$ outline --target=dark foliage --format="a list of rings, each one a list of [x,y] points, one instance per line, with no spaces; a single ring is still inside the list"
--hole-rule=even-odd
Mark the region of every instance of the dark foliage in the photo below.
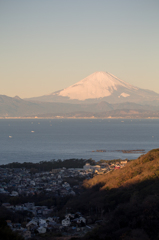
[[[7,226],[6,221],[1,218],[0,219],[0,240],[24,240],[23,237],[14,232],[12,232],[12,230]]]
[[[87,160],[83,159],[71,159],[63,160],[63,161],[59,159],[60,160],[42,161],[38,163],[26,162],[23,163],[15,162],[4,165],[1,165],[0,167],[5,168],[23,168],[30,169],[32,173],[35,173],[37,171],[49,171],[53,169],[61,168],[65,167],[66,168],[83,168],[83,167],[86,163],[90,163],[91,165],[95,165],[96,163],[94,160],[90,159]]]

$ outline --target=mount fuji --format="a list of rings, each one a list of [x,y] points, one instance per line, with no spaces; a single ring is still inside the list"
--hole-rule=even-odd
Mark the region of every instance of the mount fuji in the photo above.
[[[107,97],[113,94],[113,92],[118,90],[118,89],[122,87],[125,91],[133,89],[131,90],[136,90],[138,89],[129,84],[121,80],[109,73],[103,72],[96,72],[91,75],[87,77],[79,82],[61,91],[60,90],[59,96],[68,97],[71,99],[85,100],[88,99],[100,98]],[[126,97],[131,96],[127,93],[123,92],[119,97],[121,96]]]
[[[113,75],[107,72],[95,72],[82,80],[64,89],[44,96],[27,99],[27,100],[45,102],[51,102],[74,103],[97,103],[103,101],[105,101],[111,104],[118,103],[130,102],[144,104],[150,104],[154,105],[159,104],[159,94],[152,91],[139,88],[127,83]]]
[[[56,118],[60,117],[71,118],[91,117],[100,118],[107,118],[111,117],[118,118],[120,117],[125,118],[147,118],[151,117],[155,118],[159,118],[159,94],[152,91],[141,89],[125,82],[111,74],[106,72],[96,72],[67,88],[63,89],[63,90],[39,97],[27,99],[21,99],[18,97],[13,98],[1,95],[0,96],[0,117],[39,117],[46,118],[50,117]]]

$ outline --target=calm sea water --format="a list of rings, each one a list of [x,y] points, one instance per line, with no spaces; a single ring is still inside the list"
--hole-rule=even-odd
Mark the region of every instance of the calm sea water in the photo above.
[[[114,119],[98,120],[96,119],[92,120],[86,119],[88,120],[69,120],[71,119],[57,120],[8,120],[0,119],[0,164],[4,164],[12,162],[36,162],[54,159],[82,158],[87,159],[91,158],[95,160],[105,159],[108,160],[120,158],[123,159],[127,158],[130,159],[136,159],[140,154],[125,154],[121,152],[116,152],[116,150],[129,150],[144,149],[146,152],[154,148],[159,148],[159,120],[154,120],[150,119],[146,120],[124,120]],[[91,152],[101,149],[107,152]]]

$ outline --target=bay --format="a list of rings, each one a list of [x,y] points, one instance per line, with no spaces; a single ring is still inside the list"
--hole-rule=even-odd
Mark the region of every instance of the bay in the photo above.
[[[109,160],[114,159],[135,159],[142,154],[134,153],[128,153],[118,152],[115,150],[132,150],[143,149],[147,152],[152,149],[159,148],[159,119],[91,119],[44,119],[0,119],[0,164],[6,164],[12,162],[31,162],[48,161],[52,159],[71,159],[69,158],[87,159],[91,158],[97,161],[101,159]],[[102,150],[106,150],[106,152],[96,152],[96,150]]]

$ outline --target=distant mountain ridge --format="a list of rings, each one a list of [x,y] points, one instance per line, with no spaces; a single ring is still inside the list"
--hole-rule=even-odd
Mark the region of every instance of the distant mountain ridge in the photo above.
[[[131,102],[142,104],[159,105],[159,94],[149,90],[141,89],[125,82],[122,80],[107,72],[95,72],[82,80],[62,90],[54,92],[48,95],[27,99],[25,99],[30,101],[51,102],[75,103],[82,103],[95,103],[105,101],[112,104],[116,103]]]
[[[155,117],[159,118],[159,106],[142,105],[134,103],[127,102],[125,103],[111,104],[104,101],[97,103],[87,104],[89,103],[75,104],[66,103],[48,102],[32,102],[21,99],[18,97],[11,98],[4,95],[0,95],[0,118],[13,117],[30,117],[53,118],[57,118],[61,117],[70,118],[74,117],[75,118],[80,118],[84,117],[89,118],[95,117],[96,118],[120,117],[127,118],[142,118]]]

